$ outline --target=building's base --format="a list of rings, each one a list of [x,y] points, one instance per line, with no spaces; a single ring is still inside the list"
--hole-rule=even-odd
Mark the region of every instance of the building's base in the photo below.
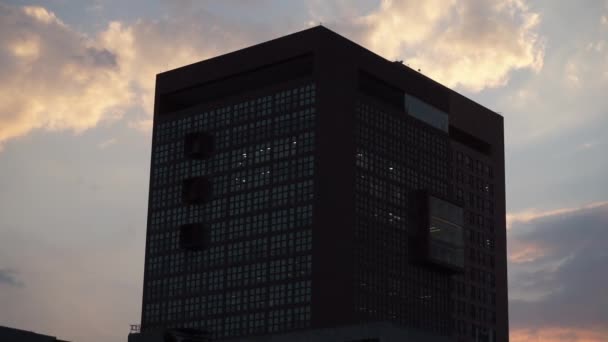
[[[390,322],[375,322],[358,325],[354,325],[317,329],[308,329],[291,332],[230,339],[223,339],[222,342],[455,342],[453,338],[429,333],[400,326]],[[205,342],[211,340],[192,329],[162,329],[129,335],[129,342]]]

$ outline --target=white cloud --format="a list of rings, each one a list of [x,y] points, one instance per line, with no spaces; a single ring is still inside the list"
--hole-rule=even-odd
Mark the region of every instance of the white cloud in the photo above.
[[[608,102],[604,94],[605,90],[608,85],[608,55],[605,48],[606,39],[592,36],[586,41],[572,41],[568,40],[560,43],[565,45],[563,49],[556,50],[546,59],[544,69],[536,77],[528,79],[510,93],[504,93],[497,105],[500,111],[508,114],[505,123],[506,140],[513,146],[517,145],[522,146],[548,137],[555,134],[576,128],[596,120],[608,110]]]
[[[537,72],[542,69],[544,56],[544,43],[536,31],[540,20],[539,14],[531,11],[523,0],[449,0],[445,1],[435,0],[422,2],[408,1],[383,0],[378,8],[368,15],[336,21],[332,24],[344,31],[370,49],[388,59],[404,60],[407,64],[450,87],[460,87],[472,91],[503,86],[509,81],[510,75],[514,70],[527,69]]]
[[[99,149],[105,149],[112,145],[116,144],[118,141],[119,140],[115,138],[111,138],[101,142],[97,145]]]
[[[57,18],[55,14],[42,7],[36,6],[24,6],[22,9],[25,14],[37,20],[46,24],[56,24],[62,26],[66,26],[63,22]]]
[[[596,147],[601,144],[598,142],[586,142],[581,144],[580,144],[576,147],[575,151],[578,152],[592,149]]]
[[[129,121],[128,126],[141,132],[147,134],[151,134],[152,130],[153,121],[150,117],[145,119],[135,120]]]
[[[581,81],[579,75],[580,73],[579,66],[573,62],[568,62],[565,67],[564,73],[565,77],[565,81],[566,85],[567,85],[574,88],[580,88],[581,84]]]

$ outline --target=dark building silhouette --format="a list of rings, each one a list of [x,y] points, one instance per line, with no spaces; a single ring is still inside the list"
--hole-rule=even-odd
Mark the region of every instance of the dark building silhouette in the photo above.
[[[55,337],[36,333],[29,331],[6,327],[0,326],[0,341],[5,342],[67,342],[69,341],[60,340]]]
[[[208,330],[215,340],[366,324],[379,321],[455,341],[508,341],[503,117],[399,63],[388,61],[325,28],[317,27],[157,75],[141,331],[165,328],[191,328]]]

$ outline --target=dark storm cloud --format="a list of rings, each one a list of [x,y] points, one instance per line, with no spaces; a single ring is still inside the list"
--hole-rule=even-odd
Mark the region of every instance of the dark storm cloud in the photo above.
[[[17,272],[13,270],[9,269],[0,269],[0,285],[4,284],[7,285],[15,287],[22,287],[24,286],[23,282],[18,279],[17,276]]]
[[[522,223],[515,222],[509,233],[509,250],[511,255],[530,246],[540,251],[533,257],[520,261],[512,261],[510,265],[510,321],[513,328],[530,328],[548,326],[556,327],[587,328],[608,326],[608,249],[606,245],[608,238],[608,204],[595,207],[552,215]]]

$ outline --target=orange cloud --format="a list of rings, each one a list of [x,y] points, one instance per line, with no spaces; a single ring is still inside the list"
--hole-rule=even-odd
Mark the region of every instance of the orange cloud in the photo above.
[[[537,244],[533,243],[519,242],[515,250],[509,251],[508,257],[510,262],[515,263],[523,263],[532,262],[544,256],[548,253],[548,248],[544,246]]]
[[[127,110],[137,109],[145,114],[142,118],[128,124],[148,132],[151,122],[149,117],[153,109],[155,74],[216,55],[242,44],[242,38],[223,29],[221,24],[196,13],[183,17],[158,21],[139,20],[131,25],[113,21],[103,30],[93,37],[81,34],[58,19],[55,14],[40,6],[14,7],[0,4],[0,57],[8,62],[0,64],[0,147],[6,140],[25,135],[35,129],[54,130],[68,130],[78,133],[102,123],[122,118]]]
[[[543,67],[544,53],[544,44],[536,30],[540,21],[540,16],[528,8],[525,0],[433,0],[421,2],[388,0],[382,0],[379,8],[367,15],[336,22],[337,26],[351,32],[363,45],[389,59],[403,60],[410,66],[421,71],[449,87],[460,87],[473,91],[504,86],[514,70],[527,69],[537,72]]]
[[[516,264],[520,264],[533,262],[547,255],[552,252],[549,246],[545,245],[537,241],[533,242],[520,239],[516,234],[510,234],[509,239],[508,257],[509,261]],[[509,232],[512,228],[513,224],[520,223],[528,223],[540,219],[550,217],[567,215],[579,212],[582,210],[588,210],[608,206],[608,201],[602,201],[588,204],[580,207],[562,208],[543,211],[535,209],[531,209],[520,212],[507,214],[507,228]]]
[[[65,25],[62,21],[57,18],[55,14],[42,7],[36,6],[25,6],[21,8],[25,14],[43,23],[48,24],[56,24],[64,26]]]
[[[604,328],[598,328],[593,330],[585,329],[568,328],[560,327],[546,327],[548,328],[532,329],[516,329],[510,331],[510,341],[513,342],[605,342],[608,335],[608,329]]]
[[[41,7],[32,6],[19,8],[0,5],[0,40],[5,62],[0,68],[0,144],[6,140],[26,134],[35,129],[62,130],[68,129],[78,133],[103,121],[118,117],[132,102],[132,94],[129,90],[129,80],[122,78],[113,54],[86,37],[68,27],[52,13]]]
[[[118,22],[111,22],[106,29],[97,36],[98,44],[116,54],[120,77],[129,81],[133,86],[131,90],[134,95],[135,104],[151,115],[153,108],[155,80],[156,74],[178,67],[199,61],[226,52],[230,49],[244,44],[243,39],[239,36],[222,29],[217,25],[209,24],[212,28],[200,23],[206,20],[193,16],[185,18],[168,19],[164,21],[145,21],[141,20],[131,25]],[[151,126],[151,121],[148,116],[128,125],[147,132]],[[208,36],[213,36],[211,42]]]
[[[388,58],[395,59],[401,56],[403,48],[427,41],[435,32],[439,24],[453,11],[456,1],[433,0],[424,2],[402,1],[383,0],[377,10],[359,20],[368,27],[365,37],[366,46]]]
[[[592,203],[579,207],[562,208],[544,211],[536,209],[528,209],[524,211],[512,213],[507,213],[506,217],[507,225],[507,229],[510,230],[514,223],[526,223],[534,220],[552,216],[565,215],[577,212],[583,210],[595,209],[596,208],[608,205],[608,201],[604,201],[600,202],[596,202]]]
[[[183,11],[177,16],[155,20],[139,20],[133,23],[112,22],[96,35],[87,36],[66,25],[53,12],[39,6],[14,7],[0,4],[0,56],[5,63],[0,64],[0,147],[4,141],[27,134],[33,130],[68,130],[78,133],[102,123],[122,118],[127,111],[135,109],[142,113],[141,118],[127,124],[148,131],[153,104],[155,75],[161,72],[223,53],[253,41],[254,30],[239,23],[228,23],[203,11]],[[535,30],[540,17],[527,8],[524,0],[460,0],[416,2],[383,0],[378,8],[365,15],[352,12],[342,22],[341,28],[377,52],[389,58],[403,59],[408,63],[449,86],[460,86],[473,91],[504,85],[514,69],[540,70],[543,62],[543,46]]]

